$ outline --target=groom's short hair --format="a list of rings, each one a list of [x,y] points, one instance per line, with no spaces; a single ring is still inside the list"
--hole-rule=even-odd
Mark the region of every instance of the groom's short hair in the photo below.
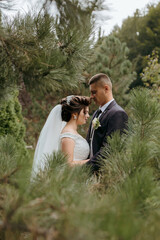
[[[110,79],[106,74],[102,73],[99,73],[95,75],[89,80],[89,85],[90,85],[94,83],[99,83],[101,86],[101,84],[105,84],[109,85],[112,90],[112,83]]]

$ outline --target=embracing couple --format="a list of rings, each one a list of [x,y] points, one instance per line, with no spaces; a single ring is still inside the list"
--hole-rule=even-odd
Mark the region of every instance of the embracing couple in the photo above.
[[[36,147],[33,164],[33,171],[36,175],[39,170],[44,170],[47,159],[46,156],[51,154],[60,150],[67,156],[68,163],[71,165],[80,164],[85,164],[90,166],[93,172],[97,172],[101,165],[101,156],[103,148],[107,146],[107,137],[117,130],[118,130],[122,133],[127,126],[128,117],[126,113],[116,102],[113,97],[112,90],[112,83],[108,76],[102,73],[99,73],[92,77],[89,82],[91,97],[71,95],[61,100],[61,104],[54,107],[50,113],[42,130]],[[86,140],[77,132],[78,125],[85,124],[89,116],[89,106],[92,98],[99,107],[98,110],[94,113],[92,118]]]

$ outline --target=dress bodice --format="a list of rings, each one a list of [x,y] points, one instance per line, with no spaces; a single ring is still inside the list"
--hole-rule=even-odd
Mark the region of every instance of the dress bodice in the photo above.
[[[74,160],[84,160],[88,158],[89,152],[89,145],[87,141],[80,135],[71,133],[70,132],[66,132],[61,134],[60,135],[60,139],[65,138],[70,138],[74,140],[75,141],[74,154]]]

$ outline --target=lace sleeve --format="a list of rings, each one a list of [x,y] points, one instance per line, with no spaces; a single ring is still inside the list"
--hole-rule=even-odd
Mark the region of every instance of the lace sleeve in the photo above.
[[[63,133],[60,135],[60,139],[64,138],[67,137],[65,138],[70,138],[74,140],[75,144],[74,151],[74,161],[83,160],[87,159],[87,158],[89,154],[89,146],[86,140],[81,136],[77,134],[69,133],[71,132],[65,132],[67,133]]]
[[[73,133],[65,132],[67,133],[63,133],[60,135],[60,139],[65,138],[70,138],[74,140],[75,142],[76,138],[76,135],[72,134]]]

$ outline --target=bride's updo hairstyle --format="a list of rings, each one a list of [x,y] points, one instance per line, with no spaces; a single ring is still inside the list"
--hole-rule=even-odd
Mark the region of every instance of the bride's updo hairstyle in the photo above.
[[[73,113],[78,113],[79,116],[79,114],[82,109],[84,109],[89,106],[91,101],[89,97],[84,96],[80,96],[72,95],[74,96],[69,96],[65,98],[64,97],[61,101],[62,109],[62,114],[61,112],[62,117],[62,120],[67,122],[70,121],[71,117]]]

